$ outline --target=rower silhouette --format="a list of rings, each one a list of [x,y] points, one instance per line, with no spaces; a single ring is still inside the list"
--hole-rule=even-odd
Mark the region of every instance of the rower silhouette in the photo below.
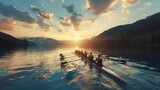
[[[98,58],[96,58],[95,63],[96,61],[96,65],[100,68],[104,67],[103,66],[102,61],[103,63],[102,57],[101,59],[101,54],[98,54]]]
[[[65,56],[61,53],[59,54],[61,63],[61,69],[64,69],[66,66],[67,63],[69,63],[65,61]]]

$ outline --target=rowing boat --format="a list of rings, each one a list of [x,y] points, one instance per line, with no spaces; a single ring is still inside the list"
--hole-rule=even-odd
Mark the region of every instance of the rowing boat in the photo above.
[[[124,80],[117,74],[103,65],[103,67],[101,68],[96,65],[97,64],[92,63],[87,59],[83,60],[86,61],[92,66],[96,68],[94,69],[96,69],[101,72],[107,76],[111,78],[119,84],[123,85],[121,86],[126,86],[127,84],[128,83]],[[91,66],[90,68],[92,68]]]
[[[110,77],[117,82],[119,83],[117,84],[125,85],[126,87],[127,83],[125,80],[124,80],[117,74],[103,65],[103,67],[101,68],[96,65],[97,64],[92,63],[88,60],[87,60],[90,64],[94,66],[95,68],[96,69],[100,72]]]

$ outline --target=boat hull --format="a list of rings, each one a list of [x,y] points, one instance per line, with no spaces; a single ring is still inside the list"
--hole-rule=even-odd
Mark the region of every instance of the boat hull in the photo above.
[[[101,68],[99,67],[95,64],[88,61],[89,65],[90,64],[99,72],[106,75],[106,76],[111,78],[119,85],[124,88],[126,88],[127,84],[127,82],[125,81],[118,75],[106,67],[104,66]]]

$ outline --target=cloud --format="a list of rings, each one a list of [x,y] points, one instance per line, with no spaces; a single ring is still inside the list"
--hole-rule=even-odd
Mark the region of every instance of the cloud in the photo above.
[[[5,19],[0,20],[0,30],[17,30],[17,28],[21,27],[28,28],[32,28],[32,29],[36,27],[38,25],[35,23],[28,23],[19,21],[12,19],[7,18]]]
[[[49,25],[44,22],[40,21],[37,22],[42,29],[47,30],[51,30],[52,29],[52,25]]]
[[[60,22],[61,25],[66,26],[71,26],[71,24],[69,23],[64,22]]]
[[[15,21],[11,19],[2,19],[0,22],[0,30],[14,30],[14,26],[16,25],[16,21]]]
[[[49,1],[54,2],[56,0],[51,0]]]
[[[32,11],[39,14],[39,16],[43,19],[51,19],[53,15],[52,13],[47,12],[43,10],[41,10],[37,8],[34,6],[30,5],[29,7],[31,11]]]
[[[58,29],[58,32],[63,32],[63,30],[62,29]]]
[[[118,1],[115,0],[86,0],[86,5],[88,9],[88,10],[92,10],[94,14],[99,15],[113,10],[112,6]]]
[[[33,17],[27,12],[24,12],[16,9],[15,7],[11,6],[6,6],[1,3],[0,4],[0,14],[4,16],[4,17],[8,17],[19,21],[30,23],[34,23],[35,21]]]
[[[81,22],[84,23],[92,23],[96,20],[94,19],[82,19]]]
[[[71,5],[67,6],[63,5],[63,6],[66,10],[67,12],[71,14],[71,16],[69,17],[60,17],[61,21],[60,24],[63,26],[68,26],[66,27],[71,26],[73,26],[75,30],[75,31],[79,31],[80,29],[80,24],[83,23],[92,23],[96,20],[94,19],[83,19],[83,15],[82,15],[78,13],[74,10],[74,5]]]
[[[41,11],[37,8],[35,8],[35,6],[30,5],[29,8],[31,11],[35,12],[39,12]]]
[[[74,5],[71,5],[67,6],[63,5],[63,6],[66,10],[67,12],[71,14],[71,17],[67,17],[67,19],[65,20],[61,18],[62,20],[66,22],[65,26],[68,22],[65,21],[67,20],[71,22],[69,23],[73,25],[75,30],[78,31],[80,30],[79,27],[81,21],[80,17],[83,15],[77,13],[74,9]],[[62,23],[61,21],[60,23]],[[63,23],[64,25],[64,22]]]
[[[41,17],[38,17],[38,19],[37,23],[41,28],[42,29],[48,31],[46,30],[51,30],[53,26],[46,23],[45,20],[46,19],[41,19]]]
[[[67,23],[71,23],[71,21],[69,17],[60,17],[61,20]]]
[[[148,6],[149,6],[153,3],[150,2],[148,2],[143,5]]]
[[[36,27],[38,25],[36,23],[32,24],[28,23],[22,23],[22,26],[25,28],[32,28],[32,29]]]
[[[60,1],[64,3],[65,0],[62,0]]]
[[[128,5],[126,6],[131,6],[135,5],[139,3],[139,0],[122,0],[123,4]]]
[[[121,5],[121,13],[128,14],[132,13],[131,12],[128,8],[135,5],[139,4],[140,1],[138,0],[121,0],[122,4]]]
[[[128,9],[121,9],[121,13],[127,14],[131,14],[131,11]]]
[[[59,23],[63,26],[72,26],[71,21],[69,17],[60,17],[60,19],[63,20]]]
[[[48,20],[52,20],[53,14],[45,11],[43,10],[41,10],[37,8],[34,6],[30,5],[29,7],[31,11],[34,11],[32,12],[37,13],[37,17],[38,19],[37,23],[41,28],[42,29],[47,30],[51,30],[51,29],[53,26],[46,23],[45,21]]]
[[[126,17],[121,17],[122,22],[123,21],[128,20]]]

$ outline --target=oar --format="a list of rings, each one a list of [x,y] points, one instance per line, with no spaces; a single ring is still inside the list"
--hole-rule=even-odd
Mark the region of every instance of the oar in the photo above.
[[[102,54],[101,55],[105,56],[101,58],[106,59],[107,59],[115,61],[126,62],[126,60],[118,60],[110,58],[108,55]]]
[[[64,54],[68,54],[73,53],[75,52],[70,52],[66,53],[62,53]]]
[[[66,61],[69,62],[73,62],[81,60],[82,59],[75,59],[77,60]]]
[[[64,62],[69,63],[81,60],[82,59],[75,59],[77,60],[66,61]]]
[[[74,55],[74,56],[65,57],[65,59],[74,57],[78,57]]]

